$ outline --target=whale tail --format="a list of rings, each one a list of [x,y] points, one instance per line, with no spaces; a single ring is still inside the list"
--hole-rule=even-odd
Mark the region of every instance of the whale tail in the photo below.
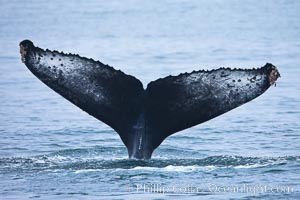
[[[36,47],[30,40],[25,40],[20,43],[20,51],[22,60],[31,72],[49,87],[74,104],[89,114],[113,128],[120,136],[128,151],[129,157],[136,158],[151,158],[152,153],[162,142],[165,138],[177,132],[209,120],[248,102],[264,93],[277,79],[280,75],[275,66],[269,63],[258,69],[230,69],[221,68],[210,71],[195,71],[174,76],[170,76],[149,83],[146,90],[138,79],[97,61],[72,54],[47,50]]]

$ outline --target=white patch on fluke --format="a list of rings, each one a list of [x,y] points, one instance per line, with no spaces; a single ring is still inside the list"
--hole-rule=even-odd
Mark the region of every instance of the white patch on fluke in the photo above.
[[[142,136],[141,134],[139,141],[139,150],[141,150],[142,140]]]

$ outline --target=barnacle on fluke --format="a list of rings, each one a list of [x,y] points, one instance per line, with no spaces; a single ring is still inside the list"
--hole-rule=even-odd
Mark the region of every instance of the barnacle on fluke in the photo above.
[[[91,115],[112,127],[120,136],[127,149],[130,158],[148,159],[165,138],[177,132],[207,121],[252,100],[265,92],[274,83],[280,75],[276,67],[269,63],[258,69],[239,69],[221,68],[208,71],[202,70],[179,74],[178,76],[168,76],[149,83],[145,89],[140,81],[135,78],[98,61],[73,54],[66,54],[62,52],[46,50],[36,47],[30,40],[25,40],[20,43],[21,59],[32,73],[48,86],[77,106]]]

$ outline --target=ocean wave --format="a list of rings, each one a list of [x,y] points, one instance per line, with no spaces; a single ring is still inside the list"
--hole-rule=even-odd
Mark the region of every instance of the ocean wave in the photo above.
[[[17,170],[23,170],[25,171],[36,170],[40,171],[45,170],[71,170],[77,173],[85,172],[89,172],[97,170],[125,170],[148,171],[174,171],[181,172],[204,171],[212,171],[212,170],[228,168],[233,169],[244,169],[261,168],[271,166],[276,166],[285,165],[291,163],[298,163],[300,160],[300,156],[270,157],[253,157],[231,156],[226,156],[222,155],[216,156],[212,156],[196,159],[178,159],[156,158],[148,160],[144,160],[128,159],[126,156],[114,158],[104,158],[96,154],[88,154],[91,156],[74,156],[74,152],[69,151],[69,154],[60,152],[51,154],[31,157],[20,157],[0,158],[0,172],[7,172]],[[76,149],[77,153],[81,151]]]

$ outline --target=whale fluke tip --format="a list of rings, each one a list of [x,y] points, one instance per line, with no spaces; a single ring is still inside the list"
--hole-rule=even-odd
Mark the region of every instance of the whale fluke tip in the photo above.
[[[281,76],[277,68],[277,67],[270,63],[266,63],[263,67],[267,72],[268,76],[268,80],[270,85],[275,85],[276,87],[276,83],[277,79],[281,77]]]
[[[26,54],[28,50],[34,47],[34,45],[32,41],[25,39],[27,40],[24,40],[19,44],[20,48],[21,59],[24,64],[26,61]]]
[[[25,39],[27,40],[23,40],[22,43],[21,41],[19,45],[24,47],[25,51],[26,50],[30,48],[34,47],[34,45],[32,41]]]
[[[279,77],[281,77],[281,76],[278,70],[275,66],[273,66],[269,75],[269,81],[270,85],[274,85],[274,83],[276,87],[276,82]]]

